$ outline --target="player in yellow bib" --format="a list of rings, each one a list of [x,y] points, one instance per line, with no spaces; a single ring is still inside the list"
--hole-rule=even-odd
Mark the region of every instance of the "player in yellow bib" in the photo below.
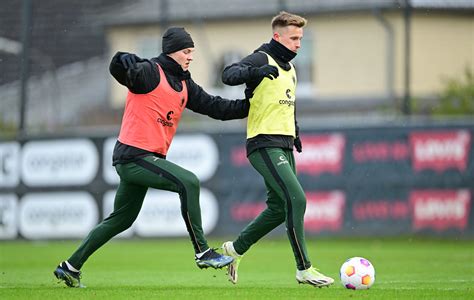
[[[230,85],[246,84],[246,97],[250,99],[250,107],[247,125],[247,157],[254,168],[263,176],[267,190],[267,207],[260,215],[244,228],[236,239],[223,243],[224,254],[231,256],[235,259],[228,267],[229,280],[235,284],[238,279],[238,267],[244,253],[261,238],[284,222],[294,255],[297,269],[296,278],[298,282],[320,287],[332,285],[335,280],[320,273],[310,262],[306,247],[304,232],[304,215],[306,207],[306,199],[305,194],[297,178],[293,150],[294,146],[298,152],[302,151],[295,114],[295,91],[297,83],[295,68],[290,61],[295,57],[300,46],[306,20],[300,16],[281,11],[272,21],[273,36],[270,42],[263,45],[239,62],[226,67],[223,72],[222,77],[224,83]]]
[[[273,58],[268,54],[263,52],[267,58],[269,66],[275,67],[278,71],[279,76],[273,79],[264,77],[254,91],[251,100],[251,108],[249,111],[247,126],[247,139],[251,139],[261,134],[278,135],[282,135],[295,137],[296,133],[295,124],[295,103],[296,73],[294,68],[290,62],[290,69],[286,70],[279,66]]]

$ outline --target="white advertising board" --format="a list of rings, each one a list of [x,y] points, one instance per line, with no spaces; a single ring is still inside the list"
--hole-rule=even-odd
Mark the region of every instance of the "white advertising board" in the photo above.
[[[20,162],[20,144],[16,142],[9,142],[5,143],[0,143],[0,187],[14,187],[18,185],[20,176],[19,168]]]
[[[0,194],[0,239],[14,239],[17,237],[18,227],[18,221],[17,212],[18,200],[16,194]]]
[[[21,200],[19,208],[19,216],[20,232],[24,238],[33,240],[42,239],[51,239],[64,238],[68,239],[85,237],[90,230],[98,223],[98,208],[95,200],[88,192],[45,192],[43,193],[34,193],[26,194]]]
[[[43,186],[58,186],[85,185],[90,183],[95,177],[97,173],[99,159],[96,147],[91,140],[85,139],[65,139],[63,140],[31,141],[26,143],[23,147],[21,167],[21,172],[23,181],[26,185],[34,187]]]

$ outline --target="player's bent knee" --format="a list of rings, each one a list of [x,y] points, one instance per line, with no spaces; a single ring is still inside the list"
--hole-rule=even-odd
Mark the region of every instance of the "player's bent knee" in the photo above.
[[[182,182],[187,189],[190,190],[199,190],[200,184],[200,182],[198,178],[195,174],[191,173],[190,173],[182,179]]]
[[[124,231],[131,227],[136,219],[136,217],[134,218],[123,220],[119,223],[118,223],[116,228],[118,229],[119,233]]]

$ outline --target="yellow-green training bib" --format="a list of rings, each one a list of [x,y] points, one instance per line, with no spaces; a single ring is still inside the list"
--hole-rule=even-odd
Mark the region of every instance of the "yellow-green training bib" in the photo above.
[[[250,100],[250,108],[247,123],[247,138],[251,138],[261,134],[265,134],[286,135],[295,137],[295,93],[297,80],[294,66],[290,63],[291,67],[289,71],[286,71],[280,67],[271,56],[267,54],[269,64],[278,68],[279,76],[272,80],[265,77],[255,89],[252,97]]]

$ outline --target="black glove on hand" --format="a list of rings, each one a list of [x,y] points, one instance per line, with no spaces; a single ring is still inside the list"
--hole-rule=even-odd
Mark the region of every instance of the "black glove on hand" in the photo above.
[[[121,55],[120,56],[120,60],[123,66],[126,70],[131,69],[136,69],[137,67],[137,60],[135,55],[134,54],[126,53]]]
[[[278,77],[279,75],[278,68],[267,64],[258,68],[254,68],[253,71],[254,77],[258,79],[262,79],[265,77],[270,79],[271,80]]]
[[[298,135],[294,140],[294,145],[297,152],[300,153],[302,152],[302,144],[301,140]]]

